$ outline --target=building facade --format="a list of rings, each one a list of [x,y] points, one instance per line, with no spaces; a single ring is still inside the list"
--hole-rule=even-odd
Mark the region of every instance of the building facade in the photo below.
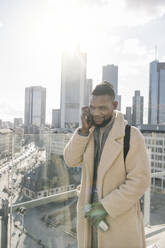
[[[102,82],[107,81],[111,83],[113,85],[115,93],[116,99],[118,102],[118,108],[117,108],[120,112],[121,108],[121,97],[122,96],[118,95],[118,66],[111,64],[113,65],[107,65],[103,66],[102,71]]]
[[[116,66],[112,64],[113,65],[107,65],[103,66],[102,77],[102,82],[107,81],[113,84],[115,92],[115,95],[119,94],[118,93],[118,66]]]
[[[130,107],[126,107],[126,111],[125,118],[128,122],[129,125],[132,125],[132,108]]]
[[[165,124],[165,96],[164,98],[165,90],[165,62],[160,63],[158,62],[160,61],[156,60],[150,63],[149,87],[149,102],[148,119],[148,123],[152,125],[161,124]]]
[[[142,96],[140,96],[140,91],[135,91],[135,93],[133,97],[133,102],[132,107],[133,111],[132,116],[132,124],[136,126],[137,125],[142,125],[143,123],[143,115],[144,101],[144,97]]]
[[[44,127],[45,123],[46,109],[46,88],[44,88],[40,86],[35,86],[33,87],[29,87],[25,88],[25,104],[24,121],[25,130],[26,128],[28,129],[34,126],[35,127]]]
[[[13,136],[13,131],[10,129],[0,129],[0,159],[2,159],[7,158],[12,156],[12,152],[13,138],[12,140]]]
[[[21,118],[14,118],[14,128],[18,128],[22,127],[23,123],[23,119]]]
[[[151,169],[152,174],[153,173],[157,172],[161,172],[165,171],[165,126],[157,125],[141,125],[139,127],[144,136],[145,140],[146,147],[148,151]],[[162,192],[160,193],[165,193],[165,176],[161,176],[152,177],[151,182],[151,187],[153,191]]]
[[[89,106],[90,102],[90,97],[92,92],[93,84],[93,80],[91,79],[87,79],[85,83],[84,92],[84,104],[85,106]]]
[[[78,127],[81,122],[81,109],[84,104],[84,99],[86,80],[86,70],[87,58],[86,54],[82,53],[81,53],[79,48],[77,48],[72,54],[70,53],[64,53],[62,56],[61,78],[61,108],[60,106],[61,112],[61,127],[64,128],[73,128]]]
[[[53,109],[52,112],[52,128],[60,128],[61,126],[61,110],[59,109]]]

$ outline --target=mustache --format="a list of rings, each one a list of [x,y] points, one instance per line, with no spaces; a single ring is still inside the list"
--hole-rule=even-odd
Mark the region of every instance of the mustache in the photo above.
[[[93,124],[95,127],[99,127],[100,128],[105,126],[111,121],[112,117],[111,115],[108,119],[105,119],[105,116],[103,122],[100,124],[95,123],[93,119]]]

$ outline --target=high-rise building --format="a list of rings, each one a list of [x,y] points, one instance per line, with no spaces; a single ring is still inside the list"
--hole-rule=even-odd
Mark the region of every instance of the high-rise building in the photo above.
[[[22,126],[23,124],[23,119],[21,118],[14,118],[14,128],[18,128]]]
[[[0,129],[0,159],[3,159],[8,157],[12,155],[12,143],[13,131],[10,129],[9,129],[3,128],[5,129]]]
[[[46,106],[46,88],[44,88],[40,86],[35,86],[33,87],[29,87],[25,88],[25,106],[24,119],[24,123],[25,127],[35,126],[38,127],[43,127],[45,124]]]
[[[3,121],[2,124],[2,128],[7,129],[13,129],[13,123],[9,121]]]
[[[165,92],[165,62],[160,63],[158,62],[160,61],[156,60],[150,63],[150,65],[149,92],[149,102],[148,119],[148,123],[151,124],[165,124],[165,96],[164,98]]]
[[[93,84],[93,80],[91,79],[87,79],[85,83],[84,92],[84,105],[89,105],[90,101],[90,97],[92,92]]]
[[[117,110],[121,111],[121,95],[116,95],[116,100],[118,101],[118,105]]]
[[[84,96],[86,80],[86,68],[87,58],[86,54],[82,53],[81,53],[79,48],[77,48],[74,53],[64,53],[62,57],[61,79],[61,108],[60,106],[61,112],[61,126],[62,128],[71,127],[75,128],[76,127],[81,123],[81,109],[84,104]]]
[[[115,95],[119,94],[118,93],[118,66],[116,66],[112,64],[113,65],[109,65],[103,66],[102,78],[102,82],[107,81],[113,84],[115,92]]]
[[[61,110],[59,109],[53,109],[52,112],[52,128],[59,128],[62,126],[60,125],[61,119]]]
[[[102,73],[102,82],[106,81],[110,82],[113,85],[115,93],[116,99],[118,102],[118,108],[117,108],[120,112],[121,108],[121,97],[122,96],[118,95],[118,66],[116,66],[112,64],[113,65],[107,65],[103,66]]]
[[[126,111],[125,118],[128,122],[129,125],[133,124],[132,123],[132,108],[130,107],[126,107]]]
[[[141,91],[137,90],[136,89],[135,94],[133,97],[133,103],[132,110],[133,108],[132,119],[132,124],[135,125],[139,125],[143,124],[143,113],[144,97],[142,96],[140,96],[140,92]]]

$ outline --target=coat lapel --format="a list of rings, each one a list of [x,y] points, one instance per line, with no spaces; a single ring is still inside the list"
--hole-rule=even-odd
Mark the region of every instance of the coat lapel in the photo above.
[[[116,114],[114,123],[112,128],[108,136],[104,146],[100,161],[98,168],[98,179],[97,177],[98,192],[101,192],[101,190],[103,183],[104,177],[106,173],[111,167],[112,166],[114,161],[123,149],[123,139],[122,139],[125,134],[125,121],[121,112],[115,111]],[[94,128],[93,126],[90,130],[90,137],[88,145],[84,156],[84,160],[86,161],[85,165],[87,173],[86,176],[86,201],[90,196],[90,191],[92,184],[93,177],[94,161],[94,139],[93,134]]]
[[[86,167],[85,169],[87,173],[86,174],[86,189],[85,200],[87,203],[90,198],[91,189],[93,177],[94,161],[94,135],[93,137],[94,126],[91,130],[90,128],[90,137],[88,145],[84,155],[85,167]]]
[[[116,115],[114,123],[112,128],[108,136],[105,144],[103,150],[98,168],[98,175],[97,180],[98,192],[101,192],[101,190],[103,183],[104,177],[108,169],[109,170],[110,169],[113,164],[113,163],[117,157],[123,149],[123,138],[125,134],[125,122],[122,113],[115,111],[116,113]]]

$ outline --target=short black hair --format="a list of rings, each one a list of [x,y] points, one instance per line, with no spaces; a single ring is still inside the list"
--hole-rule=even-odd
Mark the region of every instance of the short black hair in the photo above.
[[[108,81],[104,81],[104,82],[97,85],[96,86],[94,90],[92,91],[92,95],[96,96],[105,95],[110,95],[114,101],[115,97],[115,93],[113,85],[109,82]]]

